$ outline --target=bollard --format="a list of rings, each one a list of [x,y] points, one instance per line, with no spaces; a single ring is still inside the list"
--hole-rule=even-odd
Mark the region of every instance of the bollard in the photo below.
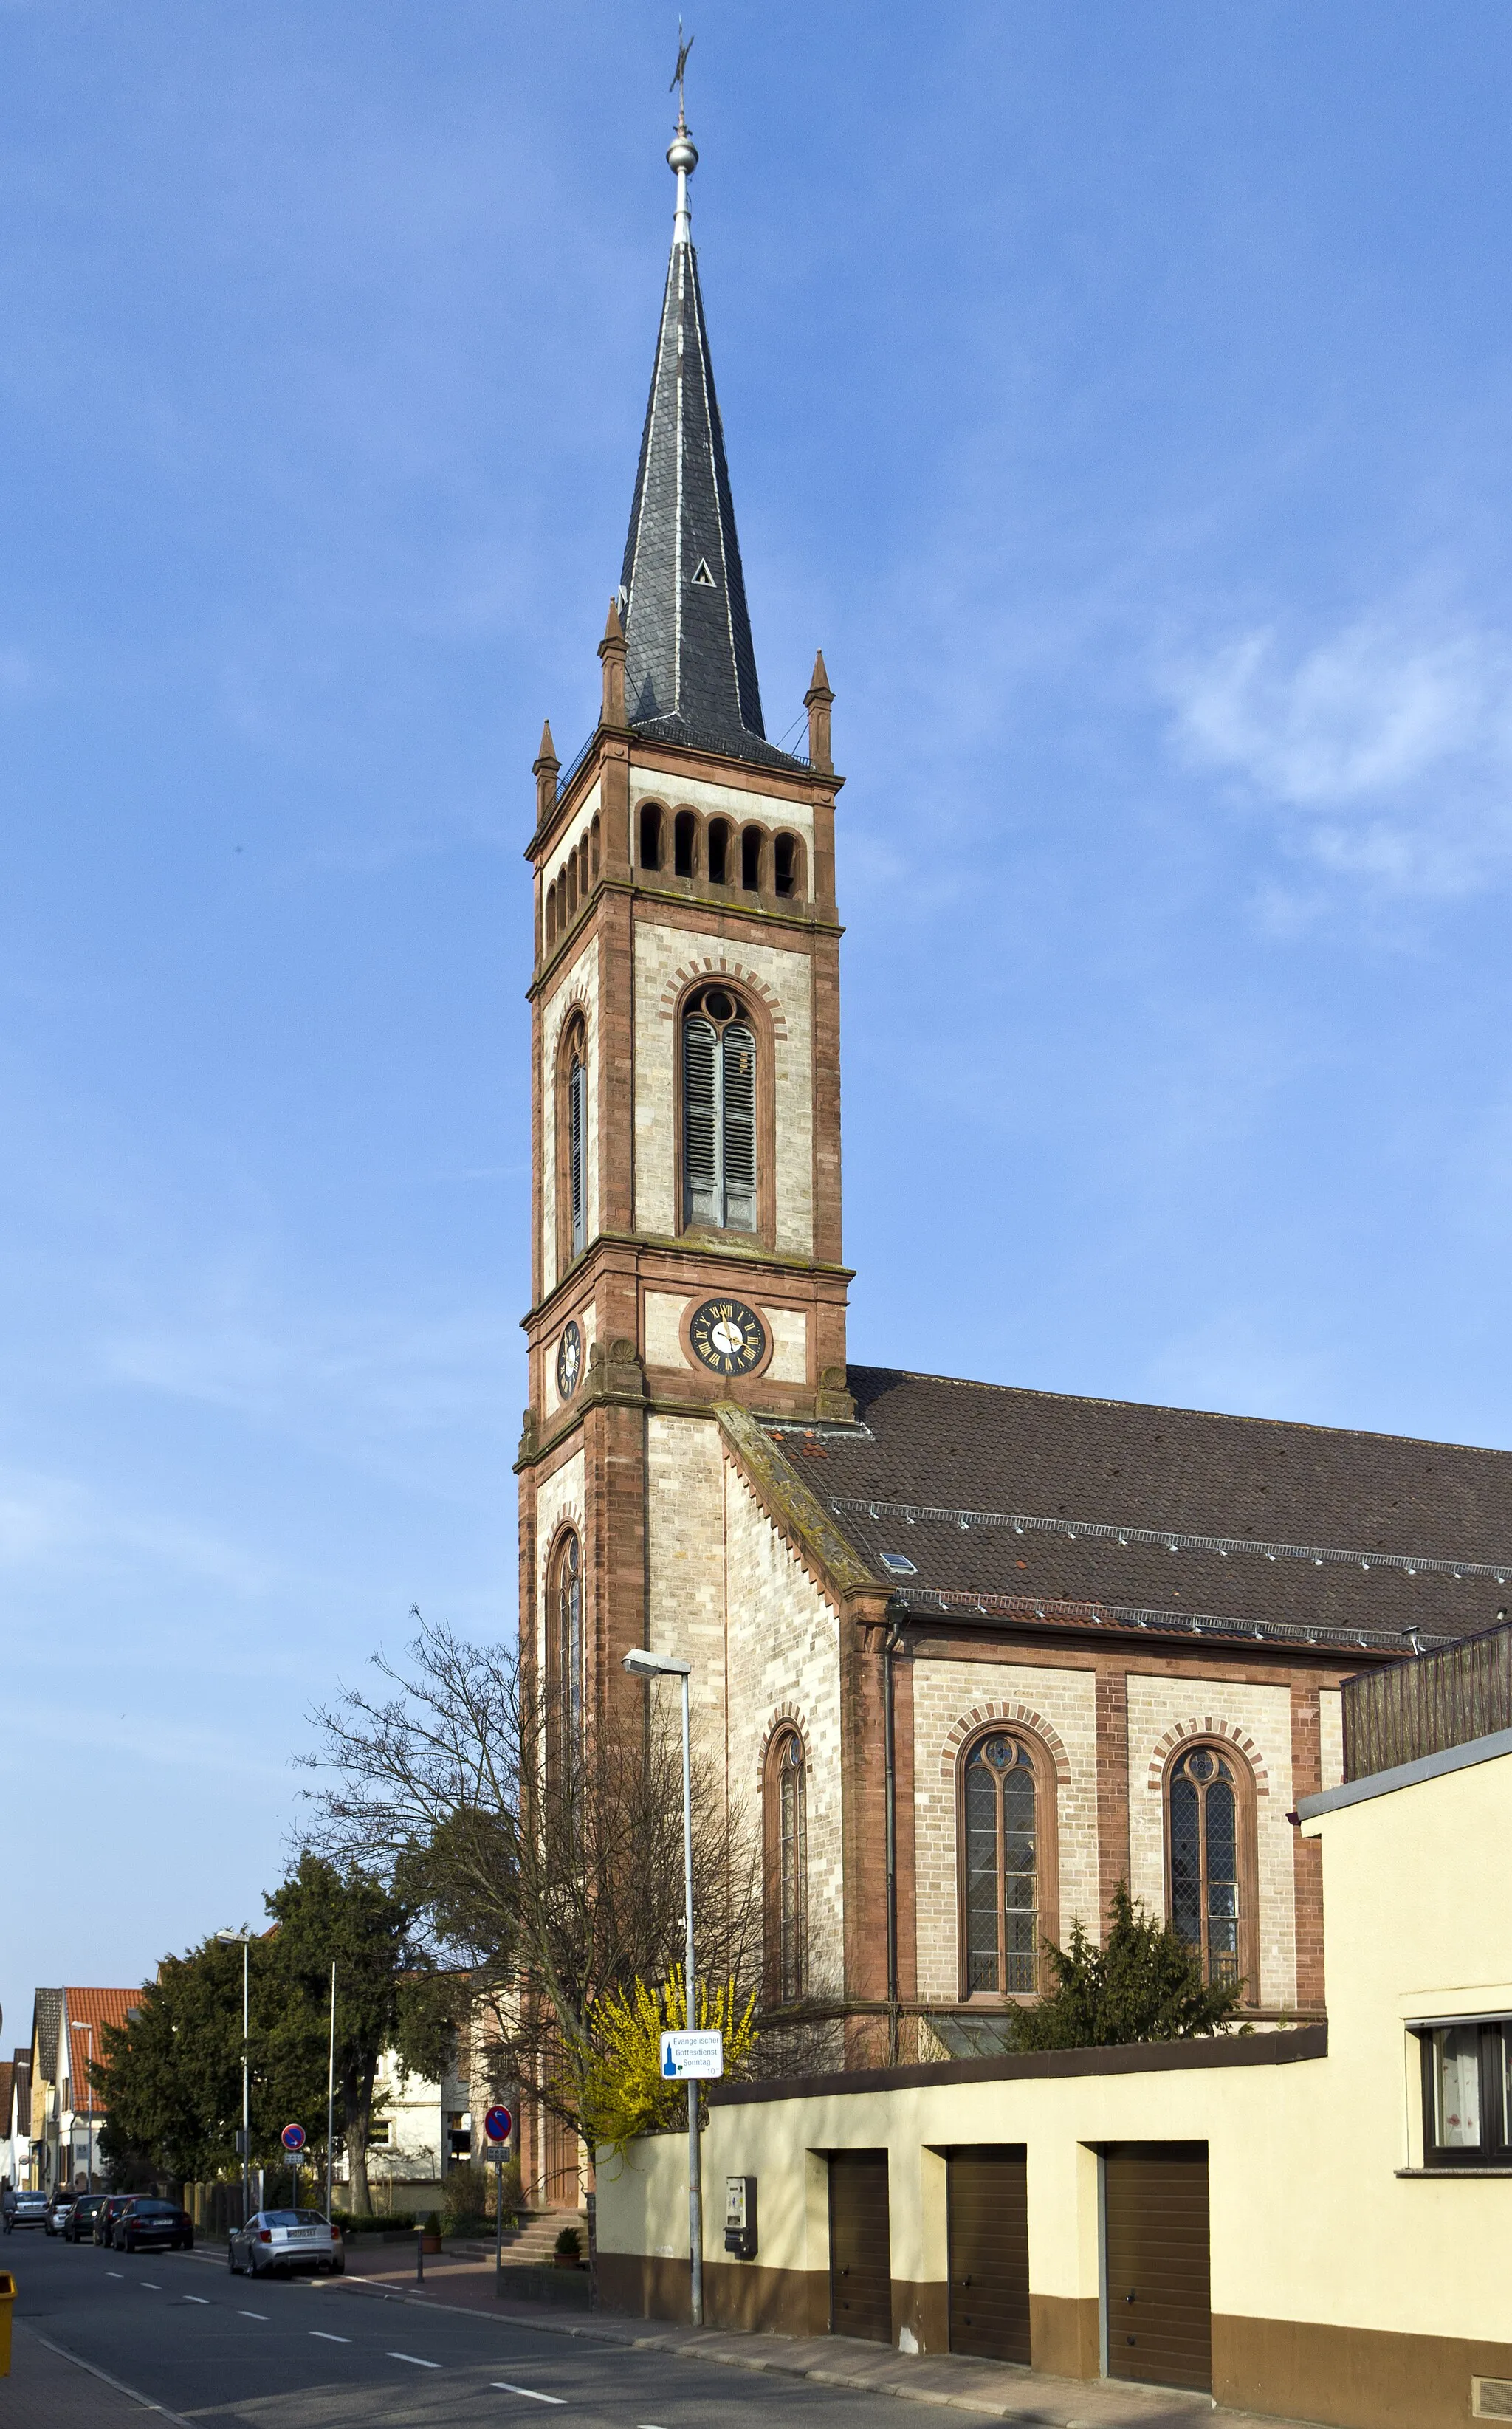
[[[422,2220],[417,2226],[417,2282],[423,2283],[424,2273],[424,2224]]]
[[[8,2377],[10,2371],[11,2339],[11,2319],[15,2296],[15,2282],[11,2272],[0,2272],[0,2377]]]

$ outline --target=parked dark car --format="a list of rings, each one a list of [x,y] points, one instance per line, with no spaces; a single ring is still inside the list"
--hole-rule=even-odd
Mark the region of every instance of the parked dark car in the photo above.
[[[41,2226],[45,2228],[49,2206],[49,2197],[44,2191],[21,2189],[17,2192],[12,2216],[12,2226]]]
[[[64,2239],[76,2242],[92,2239],[94,2222],[107,2198],[104,2194],[84,2193],[77,2196],[64,2230]]]
[[[130,2254],[142,2249],[190,2249],[195,2236],[190,2216],[177,2205],[153,2197],[131,2198],[112,2223],[112,2248]]]
[[[92,2239],[96,2245],[111,2246],[115,2222],[130,2204],[133,2197],[128,2195],[109,2195],[104,2199],[93,2222]]]

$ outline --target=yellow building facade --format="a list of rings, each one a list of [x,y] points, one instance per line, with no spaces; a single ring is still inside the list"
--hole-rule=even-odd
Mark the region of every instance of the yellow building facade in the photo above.
[[[1306,1799],[1294,1826],[1323,1842],[1328,2024],[1190,2042],[1043,2054],[714,2089],[704,2143],[706,2311],[709,2321],[794,2333],[867,2333],[911,2351],[989,2350],[1058,2372],[1210,2388],[1219,2402],[1355,2429],[1424,2429],[1512,2412],[1512,1730]],[[600,2157],[597,2230],[605,2304],[651,2316],[687,2316],[686,2142],[668,2134]],[[749,2189],[754,2256],[726,2256],[724,2221],[729,2181]]]

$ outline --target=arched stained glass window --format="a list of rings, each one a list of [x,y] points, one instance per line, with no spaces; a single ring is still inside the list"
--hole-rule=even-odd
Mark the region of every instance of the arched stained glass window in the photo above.
[[[1028,1747],[1008,1734],[994,1733],[978,1740],[968,1752],[963,1779],[965,1888],[966,1990],[970,1992],[1032,1992],[1038,1986],[1040,1930],[1038,1905],[1039,1823],[1035,1769]]]
[[[807,1907],[806,1768],[802,1740],[796,1727],[779,1730],[768,1752],[765,1803],[766,1869],[766,1934],[769,1995],[778,2004],[787,2004],[802,1998],[807,1987]]]
[[[753,1030],[739,1000],[727,988],[716,986],[703,989],[684,1017],[682,1042],[684,1220],[689,1226],[753,1231],[757,1223],[756,1121],[756,1043]]]
[[[555,1556],[553,1590],[550,1598],[549,1624],[551,1631],[548,1653],[555,1708],[555,1740],[558,1758],[566,1773],[576,1771],[583,1741],[583,1579],[579,1539],[571,1528],[565,1533]]]
[[[1171,1770],[1168,1793],[1171,1921],[1179,1939],[1201,1952],[1205,1977],[1213,1982],[1231,1982],[1240,1978],[1241,1923],[1239,1822],[1234,1772],[1229,1762],[1210,1746],[1197,1745],[1183,1755]]]

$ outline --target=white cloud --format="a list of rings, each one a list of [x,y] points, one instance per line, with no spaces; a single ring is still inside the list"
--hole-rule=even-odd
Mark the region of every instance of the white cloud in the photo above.
[[[1254,629],[1204,659],[1188,658],[1165,678],[1176,709],[1176,744],[1190,764],[1224,772],[1282,815],[1290,843],[1324,867],[1395,893],[1461,895],[1499,880],[1512,855],[1512,640],[1497,632],[1420,614],[1367,616],[1302,653],[1286,647],[1274,628]]]

